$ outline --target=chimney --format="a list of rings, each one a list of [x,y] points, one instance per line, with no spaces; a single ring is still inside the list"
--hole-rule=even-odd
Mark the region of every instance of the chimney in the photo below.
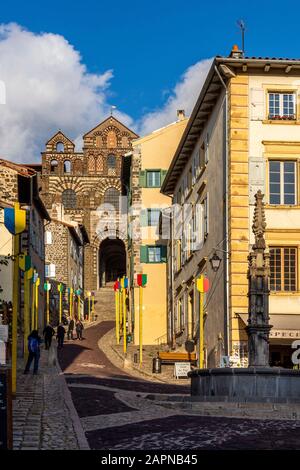
[[[244,56],[242,49],[241,51],[237,45],[234,45],[230,53],[229,57],[238,59],[243,58],[243,54]]]
[[[177,117],[179,121],[183,121],[181,120],[185,119],[185,110],[181,109],[180,109],[178,110],[177,111]]]

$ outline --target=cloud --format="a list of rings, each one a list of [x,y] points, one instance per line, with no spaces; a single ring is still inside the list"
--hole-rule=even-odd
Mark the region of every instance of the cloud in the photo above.
[[[17,162],[40,162],[40,152],[44,149],[45,143],[59,128],[76,143],[76,148],[80,149],[82,142],[82,135],[109,115],[112,96],[110,85],[114,71],[108,70],[100,74],[89,73],[78,51],[61,35],[49,33],[36,34],[14,23],[0,25],[0,156]],[[212,60],[208,59],[194,64],[186,70],[162,108],[146,113],[136,122],[128,115],[117,110],[114,113],[124,124],[144,135],[156,129],[175,121],[177,109],[185,109],[188,116],[191,112]],[[2,105],[3,99],[3,83],[6,91],[6,103]]]
[[[49,33],[36,34],[29,31],[16,24],[0,24],[0,81],[4,82],[6,90],[6,104],[0,104],[0,156],[20,162],[40,161],[40,153],[49,137],[60,128],[76,142],[80,142],[80,136],[106,117],[110,110],[108,100],[110,95],[109,88],[113,75],[112,71],[108,70],[101,74],[92,74],[87,71],[79,53],[63,36]],[[116,116],[129,126],[133,125],[131,118],[125,114],[116,112]]]
[[[184,109],[187,116],[190,115],[206,78],[213,59],[206,59],[198,62],[187,69],[175,87],[162,109],[158,109],[145,115],[139,123],[139,131],[140,135],[144,135],[173,122],[177,119],[177,109]]]

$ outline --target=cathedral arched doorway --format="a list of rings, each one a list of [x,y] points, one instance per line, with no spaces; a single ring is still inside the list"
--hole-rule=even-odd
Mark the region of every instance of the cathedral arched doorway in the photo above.
[[[122,277],[126,272],[126,256],[125,245],[123,241],[117,238],[113,239],[107,238],[101,242],[99,252],[99,281],[100,287],[104,287],[107,283],[116,281],[118,277]]]

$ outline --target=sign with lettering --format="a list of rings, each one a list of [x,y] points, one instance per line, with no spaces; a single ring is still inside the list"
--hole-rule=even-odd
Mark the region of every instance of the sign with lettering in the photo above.
[[[300,330],[277,330],[273,328],[270,331],[269,337],[272,338],[288,338],[286,339],[293,338],[299,338],[300,340]]]
[[[181,363],[175,363],[174,366],[174,375],[176,378],[177,379],[180,377],[188,378],[188,372],[192,371],[191,370],[191,365],[189,362],[185,363],[183,362],[179,362]]]

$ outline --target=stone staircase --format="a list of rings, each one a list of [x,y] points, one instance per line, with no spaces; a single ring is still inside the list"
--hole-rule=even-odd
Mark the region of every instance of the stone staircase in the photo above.
[[[115,295],[113,287],[113,282],[105,287],[100,288],[99,290],[95,292],[95,313],[97,316],[97,321],[106,321],[111,320],[112,322],[115,318]]]

